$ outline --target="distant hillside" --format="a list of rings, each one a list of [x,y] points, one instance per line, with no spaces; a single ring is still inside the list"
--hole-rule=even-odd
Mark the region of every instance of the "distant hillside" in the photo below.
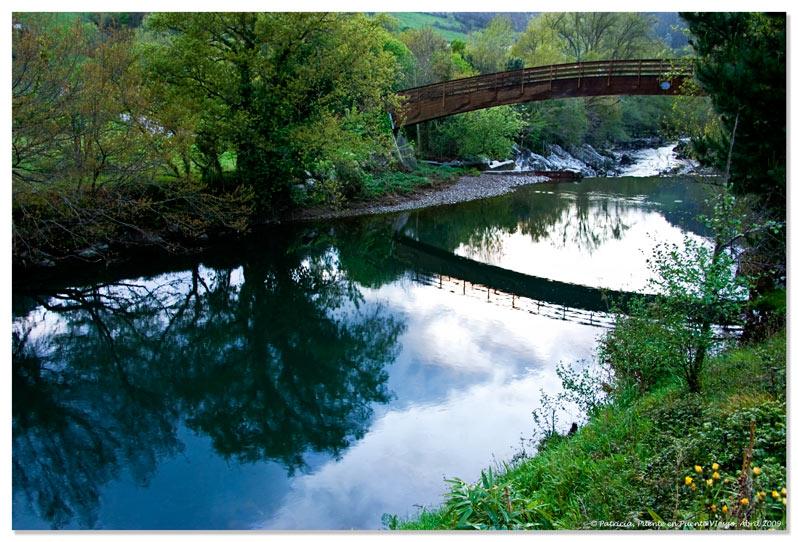
[[[509,18],[516,32],[522,32],[532,18],[536,16],[538,12],[510,13],[486,12],[396,12],[391,14],[399,20],[399,29],[418,28],[430,26],[442,36],[449,41],[457,39],[466,40],[469,33],[481,30],[497,15],[503,15]],[[649,13],[656,18],[654,33],[666,43],[675,49],[679,49],[687,45],[687,37],[684,33],[686,25],[676,12]]]
[[[401,29],[414,29],[429,26],[436,30],[439,34],[449,41],[456,39],[466,40],[468,33],[484,29],[495,16],[500,14],[508,17],[511,21],[515,30],[519,32],[524,30],[535,13],[460,12],[395,12],[390,14],[398,19]]]
[[[492,18],[498,15],[503,15],[509,18],[516,32],[521,32],[527,27],[529,20],[535,16],[538,12],[508,12],[504,13],[494,12],[457,12],[448,14],[462,24],[468,32],[482,29],[486,27]]]
[[[686,22],[675,12],[655,12],[650,14],[655,16],[657,20],[654,30],[657,36],[667,43],[671,47],[676,50],[680,49],[688,45],[688,37],[686,32],[687,26]]]
[[[412,12],[395,12],[390,14],[399,21],[400,29],[415,29],[430,26],[443,37],[449,41],[457,39],[465,41],[467,37],[467,30],[464,25],[452,16],[453,14],[438,13],[434,14],[430,13]]]

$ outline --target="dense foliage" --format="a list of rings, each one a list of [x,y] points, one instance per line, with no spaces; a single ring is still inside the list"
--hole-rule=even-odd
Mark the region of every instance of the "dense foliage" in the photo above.
[[[13,107],[14,251],[18,261],[48,263],[74,256],[75,251],[96,245],[149,243],[153,239],[168,247],[227,231],[243,232],[254,222],[276,219],[296,205],[334,205],[402,190],[417,183],[393,138],[387,111],[396,107],[395,91],[403,88],[526,66],[605,58],[656,57],[683,54],[680,28],[662,29],[663,15],[631,13],[459,14],[442,18],[431,14],[408,25],[408,14],[280,13],[121,13],[109,14],[15,14],[13,38]],[[421,159],[509,159],[515,143],[543,153],[553,142],[568,148],[588,143],[600,149],[638,137],[693,135],[708,149],[721,127],[701,98],[614,97],[558,100],[472,112],[411,127],[405,135]],[[748,191],[783,180],[784,160],[769,150],[767,182],[749,181],[758,159],[746,160],[757,130],[779,135],[769,120],[752,126],[747,115],[759,115],[753,89],[741,110],[732,182]],[[762,37],[742,53],[747,70],[759,61],[754,50],[779,39],[777,19],[752,17],[744,31]],[[729,71],[717,53],[701,73],[720,88]],[[732,102],[720,100],[723,127],[728,133]],[[148,207],[148,212],[119,214],[123,202]],[[459,32],[454,40],[429,20],[442,21]],[[777,84],[778,54],[774,66],[762,83]],[[171,233],[160,231],[164,223],[175,223]],[[708,57],[713,45],[697,46]],[[706,151],[703,157],[719,157],[724,153]]]
[[[266,212],[289,201],[290,179],[308,168],[325,168],[324,159],[358,169],[390,147],[381,138],[386,132],[385,112],[395,71],[395,59],[384,47],[386,31],[366,16],[329,13],[223,13],[187,14],[161,13],[148,17],[146,25],[161,41],[152,48],[150,66],[156,77],[179,89],[200,111],[197,128],[197,146],[203,162],[203,177],[216,182],[222,174],[219,158],[227,149],[236,152],[236,181],[253,187],[259,212]]]
[[[701,141],[704,158],[713,161],[719,169],[724,169],[728,156],[729,140],[734,137],[730,175],[731,186],[739,193],[756,194],[764,198],[767,205],[783,214],[786,207],[786,20],[785,14],[743,13],[683,13],[690,27],[691,42],[698,56],[696,75],[699,83],[712,98],[712,102],[722,121],[723,132],[717,140],[705,139]]]
[[[786,14],[742,13],[684,13],[691,35],[691,43],[698,55],[696,75],[699,84],[711,98],[713,106],[720,117],[719,128],[695,139],[695,146],[700,158],[726,172],[727,180],[735,193],[755,196],[764,218],[784,223],[786,217]],[[745,272],[760,275],[755,290],[764,292],[786,281],[786,229],[782,228],[775,236],[772,232],[762,232],[752,240],[758,250],[752,250],[744,265]]]

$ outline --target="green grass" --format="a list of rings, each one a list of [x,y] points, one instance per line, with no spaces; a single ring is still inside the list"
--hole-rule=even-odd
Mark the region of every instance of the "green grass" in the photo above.
[[[435,167],[423,164],[419,164],[418,168],[410,172],[392,171],[366,175],[364,182],[364,198],[373,199],[392,194],[407,194],[419,189],[453,182],[462,175],[470,173],[472,171],[464,168],[454,168],[446,166]]]
[[[460,22],[449,16],[442,16],[419,12],[394,12],[389,14],[399,20],[400,29],[416,29],[428,26],[432,27],[434,31],[450,42],[456,39],[465,41],[467,38],[467,34]]]
[[[703,376],[703,393],[691,394],[678,382],[667,383],[645,395],[617,401],[601,410],[573,436],[551,439],[537,455],[510,466],[498,477],[499,483],[508,485],[521,498],[542,504],[553,521],[549,528],[568,529],[600,528],[591,521],[627,521],[661,519],[665,521],[692,521],[722,517],[710,510],[709,506],[727,504],[734,512],[742,495],[736,483],[741,471],[744,451],[749,442],[751,423],[756,424],[752,463],[763,468],[760,476],[752,478],[754,490],[770,491],[784,487],[786,480],[786,337],[783,331],[759,344],[736,348],[711,358]],[[438,510],[424,510],[415,517],[395,522],[400,530],[453,529],[460,520],[450,497]],[[784,505],[768,497],[760,502],[751,494],[755,518],[784,520]],[[706,473],[711,473],[712,462],[717,462],[723,483],[707,486],[692,466],[703,465]],[[700,481],[700,487],[693,491],[683,483],[687,474]]]

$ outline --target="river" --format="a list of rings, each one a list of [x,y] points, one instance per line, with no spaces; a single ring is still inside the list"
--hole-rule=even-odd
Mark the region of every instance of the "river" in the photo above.
[[[13,297],[13,529],[378,529],[383,512],[407,516],[440,502],[449,476],[475,480],[482,468],[509,459],[534,429],[530,412],[539,405],[540,391],[558,390],[557,363],[589,362],[609,317],[583,301],[599,288],[632,292],[648,292],[646,259],[658,243],[707,237],[699,220],[708,186],[685,178],[594,178],[579,182],[529,185],[507,196],[402,214],[271,228],[248,243],[189,260],[155,261],[105,274],[32,287],[17,283]]]

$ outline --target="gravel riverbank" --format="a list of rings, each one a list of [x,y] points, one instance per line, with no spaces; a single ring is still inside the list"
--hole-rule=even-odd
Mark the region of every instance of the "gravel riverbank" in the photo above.
[[[424,189],[405,195],[395,195],[369,202],[356,202],[340,209],[318,208],[306,209],[297,213],[291,220],[302,221],[388,213],[458,203],[503,195],[521,186],[549,181],[548,177],[525,174],[510,174],[484,174],[477,176],[463,176],[453,183],[440,185]]]

